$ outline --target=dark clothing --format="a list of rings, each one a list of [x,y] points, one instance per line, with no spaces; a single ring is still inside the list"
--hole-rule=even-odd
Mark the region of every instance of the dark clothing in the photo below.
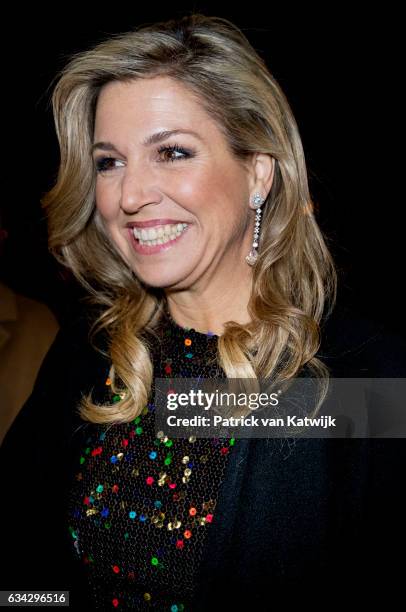
[[[352,602],[355,595],[372,604],[380,594],[389,602],[396,592],[400,595],[402,561],[398,549],[404,533],[402,503],[406,452],[404,439],[299,439],[240,439],[229,454],[218,495],[214,521],[207,530],[199,570],[196,604],[184,610],[272,610],[276,602],[308,603]],[[77,473],[77,460],[83,449],[83,422],[74,411],[81,394],[104,385],[109,369],[109,361],[92,348],[87,338],[91,314],[87,313],[60,330],[43,363],[33,392],[8,432],[0,451],[2,504],[2,588],[20,590],[71,590],[71,607],[92,609],[93,605],[83,570],[72,553],[72,537],[66,523],[67,500],[71,494],[72,476]],[[370,323],[336,312],[325,326],[319,357],[330,367],[332,377],[406,377],[405,346],[401,340]],[[207,337],[191,330],[193,342]],[[175,333],[182,334],[184,329],[172,327]]]
[[[217,338],[180,327],[165,316],[156,330],[158,338],[150,339],[154,373],[149,401],[139,416],[125,424],[101,425],[88,424],[82,427],[82,451],[77,461],[70,488],[67,521],[77,562],[87,574],[94,604],[98,609],[113,608],[157,611],[166,610],[192,610],[194,593],[200,572],[200,564],[206,537],[216,516],[216,499],[230,452],[234,450],[235,440],[231,438],[219,439],[189,435],[174,438],[166,427],[164,431],[156,426],[155,378],[168,380],[168,388],[174,387],[178,378],[224,377],[216,362]],[[121,397],[111,389],[111,379],[101,372],[97,401],[111,404]]]

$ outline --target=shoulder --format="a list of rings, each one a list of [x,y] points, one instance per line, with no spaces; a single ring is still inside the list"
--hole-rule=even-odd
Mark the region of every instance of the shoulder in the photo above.
[[[77,370],[79,364],[84,363],[90,366],[100,353],[97,349],[104,350],[107,348],[107,336],[105,330],[97,332],[92,338],[91,332],[100,312],[97,308],[85,306],[77,309],[65,317],[61,322],[60,327],[50,348],[45,358],[44,363],[49,366],[53,365],[57,366],[64,363],[69,369],[73,368]]]
[[[2,444],[2,450],[9,447],[14,448],[23,440],[29,445],[35,444],[35,440],[51,439],[55,436],[66,436],[79,422],[76,407],[82,394],[92,390],[100,381],[104,381],[109,368],[109,361],[106,356],[99,352],[90,341],[89,333],[94,317],[94,312],[84,309],[62,323],[40,366],[32,392],[14,420]],[[96,346],[105,347],[100,333],[95,340]]]
[[[35,332],[37,330],[43,330],[48,331],[49,328],[52,333],[57,331],[59,327],[57,319],[47,305],[39,301],[20,294],[16,294],[16,306],[19,324],[24,325],[28,328],[31,327],[31,332]]]
[[[330,317],[324,321],[321,327],[321,345],[317,355],[324,363],[332,369],[331,376],[358,377],[375,377],[379,378],[406,377],[406,339],[400,334],[396,334],[383,322],[375,320],[345,306],[337,306]]]

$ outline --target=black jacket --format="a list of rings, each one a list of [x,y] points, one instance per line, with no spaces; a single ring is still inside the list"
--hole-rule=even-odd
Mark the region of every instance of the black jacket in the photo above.
[[[309,603],[324,606],[339,600],[350,604],[356,596],[372,604],[380,595],[387,601],[401,591],[402,564],[398,546],[404,537],[403,496],[406,450],[404,439],[299,439],[294,443],[279,439],[241,439],[230,457],[217,504],[217,519],[209,529],[202,567],[198,610],[273,610],[276,603]],[[109,362],[89,345],[86,334],[93,314],[89,311],[60,330],[43,363],[33,392],[7,434],[0,451],[2,530],[2,590],[70,590],[71,607],[90,608],[83,580],[71,558],[71,546],[62,520],[67,478],[71,472],[75,435],[81,421],[73,410],[80,396],[108,373]],[[355,319],[345,312],[336,312],[325,326],[320,354],[337,377],[406,377],[405,343],[371,322]]]

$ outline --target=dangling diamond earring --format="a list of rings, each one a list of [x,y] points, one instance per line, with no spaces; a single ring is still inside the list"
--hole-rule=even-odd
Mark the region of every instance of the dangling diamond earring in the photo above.
[[[254,237],[253,243],[250,252],[246,257],[246,261],[251,267],[256,263],[258,255],[257,248],[258,247],[259,231],[261,219],[261,212],[260,208],[265,200],[259,193],[255,193],[252,199],[253,208],[257,210],[256,211]]]

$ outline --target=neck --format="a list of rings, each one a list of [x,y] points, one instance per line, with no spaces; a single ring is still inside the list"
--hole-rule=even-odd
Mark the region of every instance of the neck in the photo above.
[[[225,287],[211,284],[203,290],[198,289],[173,292],[166,290],[166,295],[170,314],[175,322],[183,327],[193,328],[198,332],[206,334],[210,332],[220,336],[225,332],[224,323],[228,321],[234,321],[242,325],[247,324],[251,321],[247,308],[251,293],[251,278],[243,283]]]

